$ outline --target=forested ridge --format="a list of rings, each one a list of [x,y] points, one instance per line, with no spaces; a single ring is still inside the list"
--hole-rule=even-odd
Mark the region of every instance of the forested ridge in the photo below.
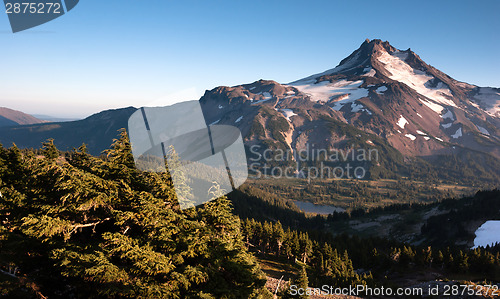
[[[100,157],[91,156],[84,145],[70,152],[59,152],[50,139],[40,150],[20,150],[14,146],[8,149],[0,147],[0,296],[27,298],[271,298],[271,293],[264,288],[266,278],[258,263],[259,258],[271,258],[293,266],[298,274],[292,283],[317,287],[325,284],[340,287],[361,284],[376,286],[397,284],[395,277],[425,271],[439,273],[444,278],[463,273],[477,280],[497,281],[500,273],[500,250],[499,246],[469,250],[449,246],[431,247],[426,245],[416,246],[381,238],[361,238],[343,234],[335,236],[322,229],[340,218],[364,215],[362,210],[327,217],[307,217],[288,201],[247,186],[230,194],[229,199],[223,196],[196,208],[181,211],[168,173],[147,173],[136,170],[125,131],[121,131],[121,137]],[[458,210],[460,214],[469,210],[476,214],[480,211],[472,205],[499,201],[499,190],[479,193]],[[424,230],[429,230],[435,222],[432,217]],[[405,208],[393,206],[381,210]],[[455,201],[444,202],[451,207]],[[286,291],[279,296],[287,297]],[[380,212],[374,208],[371,213]]]

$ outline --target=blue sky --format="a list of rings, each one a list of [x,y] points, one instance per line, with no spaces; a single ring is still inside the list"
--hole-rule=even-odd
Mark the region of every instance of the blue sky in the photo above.
[[[222,85],[236,85],[261,79],[271,79],[285,83],[334,67],[361,44],[365,38],[388,40],[395,48],[406,49],[411,47],[422,59],[459,80],[482,86],[500,86],[500,17],[500,1],[344,1],[248,1],[82,0],[72,11],[54,21],[26,31],[12,35],[6,14],[0,15],[0,54],[2,65],[0,76],[0,105],[34,114],[73,117],[83,117],[105,109],[148,105],[153,102],[167,104],[182,100],[197,99],[206,90]]]

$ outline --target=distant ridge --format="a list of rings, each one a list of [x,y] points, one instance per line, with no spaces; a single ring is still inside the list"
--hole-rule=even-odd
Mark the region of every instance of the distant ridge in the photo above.
[[[82,120],[62,122],[43,123],[10,127],[0,127],[0,141],[5,147],[9,147],[14,143],[22,148],[40,148],[42,143],[52,137],[59,150],[70,150],[78,147],[85,143],[89,152],[94,155],[100,155],[104,149],[109,148],[114,138],[118,137],[118,130],[122,128],[127,128],[128,119],[132,113],[137,109],[133,107],[110,110],[106,110],[88,117]]]
[[[20,111],[19,111],[4,107],[0,107],[0,127],[5,127],[21,125],[35,124],[44,123],[45,121],[39,119],[33,116]]]
[[[48,115],[37,114],[33,114],[33,116],[41,120],[49,122],[61,122],[74,121],[82,119],[83,118],[75,118],[59,117],[55,117]]]

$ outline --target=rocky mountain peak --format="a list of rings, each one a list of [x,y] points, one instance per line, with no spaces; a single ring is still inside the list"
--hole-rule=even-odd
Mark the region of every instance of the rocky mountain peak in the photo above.
[[[379,39],[375,39],[371,40],[367,39],[358,48],[345,58],[334,68],[290,83],[291,85],[304,83],[305,82],[313,82],[318,83],[327,80],[332,80],[331,76],[345,75],[348,76],[357,76],[374,77],[378,70],[383,75],[387,76],[391,75],[385,70],[384,63],[381,63],[379,58],[382,57],[393,56],[398,57],[402,60],[409,58],[420,68],[424,68],[425,64],[418,56],[409,49],[405,51],[401,51],[394,47],[387,41],[383,41]]]

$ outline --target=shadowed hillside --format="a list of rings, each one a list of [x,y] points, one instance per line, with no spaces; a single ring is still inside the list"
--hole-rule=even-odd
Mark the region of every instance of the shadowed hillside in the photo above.
[[[62,150],[70,150],[73,148],[77,148],[84,143],[86,144],[89,152],[94,155],[98,155],[109,146],[113,139],[117,137],[119,129],[127,127],[128,117],[137,109],[132,107],[113,110],[107,110],[93,115],[82,120],[67,122],[59,122],[0,128],[0,143],[9,146],[13,143],[24,148],[39,148],[42,142],[48,139],[53,138],[57,147]]]

